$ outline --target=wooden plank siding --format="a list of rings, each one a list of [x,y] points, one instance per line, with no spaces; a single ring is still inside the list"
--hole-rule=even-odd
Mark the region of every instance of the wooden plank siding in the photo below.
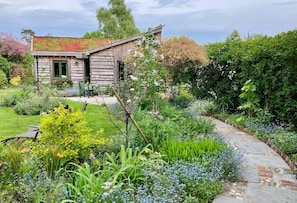
[[[38,57],[38,69],[39,80],[40,82],[45,84],[49,84],[54,82],[55,78],[53,78],[53,61],[55,61],[62,60],[67,61],[68,73],[68,78],[72,80],[74,85],[78,85],[78,82],[84,80],[84,60],[82,59],[78,59],[74,57]],[[37,67],[37,59],[35,58],[34,57],[34,61]],[[35,70],[35,76],[37,76],[37,68]]]
[[[91,84],[95,85],[104,84],[117,85],[119,78],[118,62],[124,62],[130,50],[133,50],[135,42],[143,37],[145,33],[142,33],[128,38],[115,41],[116,40],[106,40],[99,45],[93,44],[85,49],[82,50],[77,47],[77,43],[81,45],[87,40],[83,38],[58,38],[62,43],[54,44],[52,37],[43,37],[33,36],[32,41],[34,45],[31,48],[34,58],[35,76],[37,76],[37,66],[38,68],[38,77],[40,82],[53,84],[57,78],[53,78],[53,60],[66,60],[68,69],[67,77],[72,80],[74,85],[78,86],[79,81],[84,81],[86,76],[90,80]],[[160,25],[153,30],[153,32],[159,41],[161,41],[161,33],[163,25]],[[44,42],[53,42],[48,44]],[[40,46],[45,44],[48,46]],[[38,59],[38,67],[36,62]],[[88,63],[89,67],[85,67]]]
[[[90,78],[92,84],[95,85],[105,84],[109,84],[111,85],[115,83],[114,78],[114,67],[115,67],[113,50],[112,49],[108,49],[103,51],[95,53],[90,56],[90,65],[91,69]]]
[[[70,61],[68,59],[68,76],[72,81],[74,86],[78,86],[78,85],[80,81],[84,81],[84,64],[84,60],[73,57]]]
[[[51,69],[50,71],[51,64],[50,66],[51,60],[47,57],[38,57],[38,78],[41,83],[50,83],[51,79]],[[37,78],[37,69],[35,69],[35,75]],[[37,59],[33,59],[35,60],[35,64],[37,64]]]

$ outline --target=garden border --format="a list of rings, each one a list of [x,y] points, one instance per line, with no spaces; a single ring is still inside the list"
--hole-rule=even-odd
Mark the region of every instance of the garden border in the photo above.
[[[278,149],[276,145],[275,145],[270,141],[263,138],[256,137],[257,139],[261,141],[267,145],[282,157],[288,165],[293,171],[293,173],[297,175],[297,167],[294,165],[289,156],[284,153],[279,149]],[[227,124],[231,125],[231,126],[240,130],[246,133],[251,136],[253,136],[256,134],[250,130],[239,125],[235,123],[233,123],[227,120],[214,115],[207,115],[213,118],[217,119]]]

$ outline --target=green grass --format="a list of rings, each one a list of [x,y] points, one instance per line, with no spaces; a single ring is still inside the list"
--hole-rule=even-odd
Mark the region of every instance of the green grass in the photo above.
[[[29,127],[29,125],[38,125],[40,122],[40,116],[31,116],[19,115],[14,112],[13,108],[9,107],[0,107],[0,121],[1,119],[0,126],[0,130],[1,128],[0,135],[0,140],[1,140],[8,137],[14,136],[16,135],[27,131]]]
[[[9,107],[0,107],[0,140],[13,136],[23,133],[27,131],[30,125],[40,125],[40,116],[31,116],[19,115],[14,112],[13,108]],[[118,134],[118,129],[114,126],[110,120],[111,118],[117,125],[122,126],[123,124],[108,114],[106,107],[92,104],[88,104],[85,114],[88,125],[92,130],[92,134],[95,134],[100,128],[104,128],[104,136],[109,136],[113,135]],[[83,103],[69,100],[66,100],[66,103],[75,111],[79,111],[83,108]],[[5,89],[0,89],[0,97],[1,97],[7,94],[11,94],[16,92],[20,89],[16,88],[9,88]]]
[[[124,125],[123,123],[117,120],[112,116],[108,114],[108,111],[106,107],[93,104],[88,104],[85,113],[86,118],[88,125],[92,130],[92,134],[93,134],[101,128],[105,129],[104,130],[104,136],[108,137],[119,133],[118,129],[114,126],[110,119],[120,127]],[[83,103],[69,100],[65,102],[75,111],[81,110],[83,106]]]

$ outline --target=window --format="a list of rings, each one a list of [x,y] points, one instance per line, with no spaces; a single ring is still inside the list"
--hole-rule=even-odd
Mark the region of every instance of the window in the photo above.
[[[122,61],[118,61],[118,65],[119,79],[121,81],[125,80],[125,77],[124,64]]]
[[[57,77],[62,78],[66,78],[68,74],[67,73],[67,61],[53,61],[53,76],[59,78]]]
[[[123,61],[117,61],[118,71],[118,77],[119,81],[123,81],[127,78],[126,77],[131,75],[132,73],[131,69],[127,68],[125,68],[125,65]]]

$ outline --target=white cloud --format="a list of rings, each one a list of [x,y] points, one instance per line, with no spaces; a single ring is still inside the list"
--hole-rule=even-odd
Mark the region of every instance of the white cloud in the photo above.
[[[270,35],[296,28],[297,6],[297,0],[251,0],[247,1],[231,0],[129,0],[125,0],[127,7],[130,8],[137,26],[141,31],[145,31],[150,27],[154,27],[160,24],[165,24],[163,35],[168,37],[185,35],[198,41],[207,41],[224,40],[235,29],[245,36],[248,32],[251,34],[266,34]],[[39,35],[51,34],[61,36],[81,36],[86,32],[96,30],[98,26],[98,22],[96,18],[96,12],[99,7],[108,7],[108,0],[45,0],[0,0],[0,17],[1,31],[8,32],[12,32],[17,36],[20,32],[22,28],[32,29]]]

